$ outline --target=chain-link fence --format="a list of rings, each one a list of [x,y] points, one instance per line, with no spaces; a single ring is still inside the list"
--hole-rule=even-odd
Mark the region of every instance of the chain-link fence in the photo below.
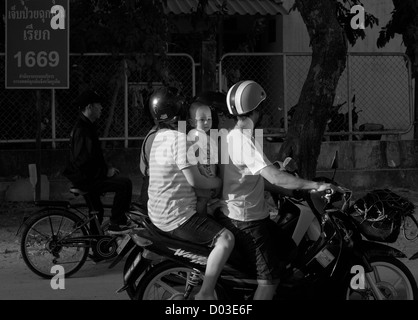
[[[19,143],[33,143],[37,135],[37,101],[40,105],[42,122],[41,127],[41,137],[43,142],[52,142],[51,147],[60,147],[60,143],[68,141],[70,132],[78,116],[78,110],[74,105],[74,101],[83,90],[91,88],[99,92],[105,99],[101,118],[97,122],[99,134],[103,140],[109,140],[116,144],[123,144],[126,148],[130,140],[132,145],[138,144],[139,140],[144,137],[152,125],[152,121],[147,113],[148,109],[146,100],[152,90],[164,83],[178,87],[185,96],[195,96],[195,63],[189,55],[181,54],[168,54],[163,60],[156,57],[147,57],[139,55],[135,57],[113,56],[109,54],[70,54],[70,89],[40,89],[40,101],[37,100],[36,89],[5,89],[4,78],[0,79],[0,104],[1,108],[0,129],[0,142]],[[0,57],[0,72],[4,75],[5,57],[3,53]],[[163,70],[164,80],[161,76]]]
[[[377,132],[398,134],[408,132],[413,126],[413,112],[411,86],[411,75],[407,56],[403,54],[391,53],[386,54],[350,53],[347,58],[347,66],[340,78],[337,89],[334,105],[339,106],[338,111],[328,124],[328,130],[326,134],[331,136],[331,140],[339,140],[351,133],[361,137],[363,133]],[[251,79],[261,84],[267,93],[264,111],[263,128],[277,128],[281,130],[271,130],[276,134],[285,135],[292,112],[292,107],[297,104],[302,88],[307,76],[311,60],[311,55],[292,53],[287,54],[279,53],[275,54],[269,53],[249,54],[234,53],[223,55],[220,65],[219,89],[226,92],[231,85],[240,80]]]
[[[193,97],[196,93],[196,64],[190,56],[185,54],[170,54],[163,60],[140,56],[124,60],[122,56],[116,57],[109,54],[86,54],[82,55],[70,54],[70,89],[41,90],[40,103],[42,114],[41,134],[42,140],[54,148],[67,141],[78,112],[72,103],[81,91],[89,87],[98,90],[106,99],[102,116],[98,122],[99,132],[103,140],[109,140],[118,145],[129,146],[138,146],[152,125],[147,106],[147,99],[152,90],[162,85],[161,73],[155,70],[165,70],[165,83],[179,87],[185,96]],[[334,105],[341,104],[338,116],[330,122],[328,132],[330,139],[338,139],[349,134],[359,135],[370,131],[391,134],[401,134],[409,131],[413,124],[413,113],[411,87],[411,77],[406,54],[356,54],[352,53],[348,55],[347,66],[339,81]],[[267,93],[262,127],[271,129],[265,133],[286,135],[292,106],[296,105],[310,65],[311,58],[310,54],[245,53],[224,55],[219,64],[219,90],[226,92],[231,85],[240,80],[251,79],[260,83]],[[37,130],[36,89],[5,89],[3,76],[0,81],[0,143],[14,143],[35,142]],[[5,55],[0,53],[0,72],[4,75]]]

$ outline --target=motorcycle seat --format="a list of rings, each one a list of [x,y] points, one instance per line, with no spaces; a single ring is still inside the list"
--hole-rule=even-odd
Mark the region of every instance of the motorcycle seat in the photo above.
[[[163,233],[148,219],[142,224],[145,228],[140,231],[138,235],[159,244],[154,247],[154,249],[161,250],[160,252],[156,251],[156,253],[164,255],[173,255],[173,249],[181,250],[181,251],[200,256],[203,258],[207,258],[212,248],[190,242],[176,239],[169,236]],[[224,268],[224,273],[229,274],[234,274],[235,277],[242,279],[256,279],[256,275],[247,270],[246,258],[237,250],[234,249]]]
[[[177,246],[187,248],[188,250],[195,251],[201,253],[204,251],[209,255],[210,249],[202,245],[199,245],[188,241],[176,239],[169,236],[161,231],[152,223],[150,219],[146,219],[143,224],[149,234],[144,233],[144,237],[149,237],[149,240],[156,240],[160,243],[164,242],[168,244],[172,244],[173,246]]]

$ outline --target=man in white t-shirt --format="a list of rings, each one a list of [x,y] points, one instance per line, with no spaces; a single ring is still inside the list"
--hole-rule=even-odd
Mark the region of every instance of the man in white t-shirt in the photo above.
[[[183,102],[178,96],[175,90],[171,88],[163,88],[154,92],[150,99],[150,111],[160,128],[155,135],[150,151],[149,160],[148,214],[153,224],[163,233],[174,238],[213,248],[208,257],[203,283],[201,289],[195,296],[195,300],[214,300],[216,282],[224,266],[232,251],[234,244],[234,237],[232,233],[209,216],[199,216],[196,212],[196,195],[193,188],[212,189],[219,188],[223,182],[217,177],[207,177],[200,174],[197,164],[192,164],[187,157],[187,151],[190,146],[186,134],[184,121],[184,133],[177,129],[179,117],[182,112]],[[172,296],[173,299],[182,298]]]
[[[261,86],[253,81],[241,81],[231,87],[227,95],[227,103],[229,112],[237,117],[237,124],[229,133],[227,137],[227,148],[223,148],[221,152],[227,151],[229,158],[228,162],[221,161],[220,170],[223,182],[221,214],[217,215],[219,222],[224,225],[234,233],[236,248],[242,252],[257,275],[258,287],[253,300],[270,300],[274,296],[284,264],[285,259],[295,248],[295,244],[291,238],[285,235],[277,225],[270,218],[264,195],[265,180],[277,187],[288,189],[316,189],[320,191],[333,188],[330,184],[321,183],[305,180],[291,175],[280,170],[267,159],[262,150],[262,139],[258,140],[254,133],[255,128],[261,117],[259,105],[265,100],[266,94]]]

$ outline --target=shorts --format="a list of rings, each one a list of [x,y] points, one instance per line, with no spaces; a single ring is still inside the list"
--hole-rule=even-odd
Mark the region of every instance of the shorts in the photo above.
[[[217,239],[220,235],[226,228],[218,223],[210,216],[202,217],[195,214],[184,223],[177,228],[171,231],[167,232],[161,232],[166,234],[173,238],[185,241],[188,241],[195,244],[204,245],[210,248],[214,247]]]
[[[286,236],[280,228],[268,217],[264,219],[255,221],[240,221],[231,219],[222,214],[217,214],[217,220],[234,234],[235,238],[235,249],[239,251],[240,255],[244,256],[252,273],[257,275],[258,284],[270,285],[277,284],[284,270],[287,259],[289,255],[296,247],[295,243],[290,237]]]

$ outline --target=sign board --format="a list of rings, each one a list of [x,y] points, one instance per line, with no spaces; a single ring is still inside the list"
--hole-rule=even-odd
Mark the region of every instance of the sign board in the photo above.
[[[69,89],[69,0],[6,0],[5,4],[6,40],[6,50],[5,87],[11,89]]]

